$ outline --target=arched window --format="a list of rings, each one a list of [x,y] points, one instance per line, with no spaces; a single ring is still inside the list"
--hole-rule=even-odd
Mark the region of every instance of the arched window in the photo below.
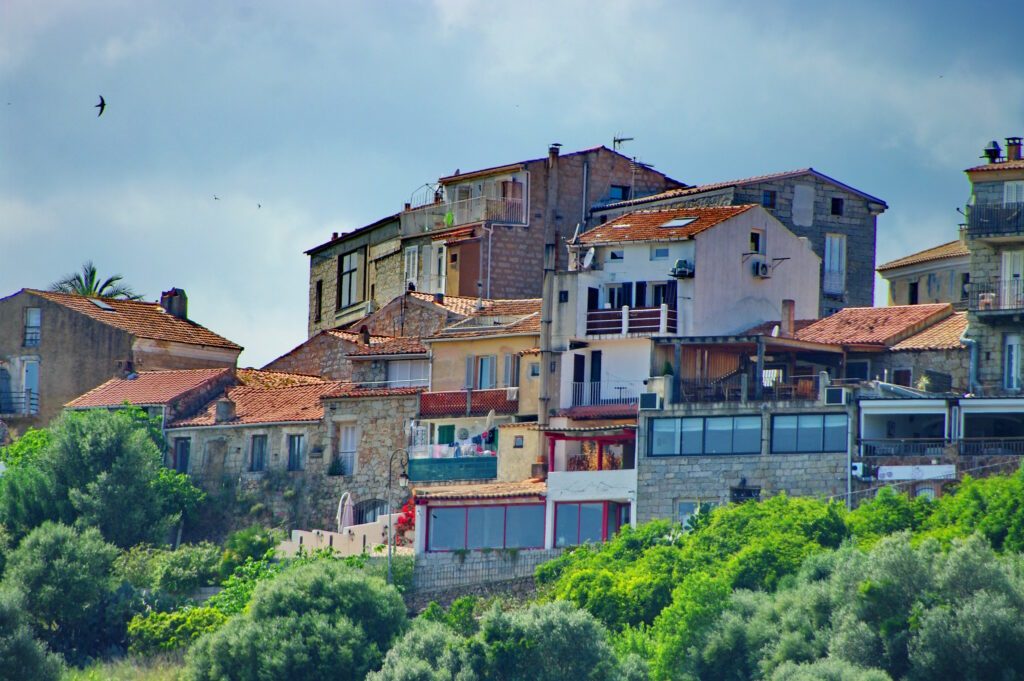
[[[936,495],[934,486],[927,484],[919,484],[914,491],[914,497],[924,497],[930,499],[934,499]]]
[[[375,522],[379,517],[387,514],[387,504],[384,500],[378,499],[369,499],[357,503],[354,508],[354,520],[355,524],[360,524]]]

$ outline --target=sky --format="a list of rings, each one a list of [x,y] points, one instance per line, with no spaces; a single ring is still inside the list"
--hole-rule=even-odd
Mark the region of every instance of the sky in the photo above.
[[[253,2],[106,0],[0,0],[0,297],[24,287],[45,288],[91,258],[103,274],[119,273],[149,301],[173,286],[187,290],[190,318],[245,346],[241,366],[262,366],[306,339],[309,247],[398,211],[419,187],[444,175],[544,156],[549,143],[560,142],[565,153],[633,136],[621,149],[684,183],[712,182],[810,166],[885,201],[890,207],[878,221],[877,263],[953,239],[970,189],[963,169],[976,164],[986,142],[1024,133],[1024,2],[742,2],[550,0],[506,3],[460,0]],[[101,118],[95,114],[100,94],[108,104]],[[876,285],[876,303],[884,303],[884,285]]]

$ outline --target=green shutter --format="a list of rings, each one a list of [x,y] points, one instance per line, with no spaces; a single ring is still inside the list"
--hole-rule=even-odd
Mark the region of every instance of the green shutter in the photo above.
[[[437,427],[437,444],[451,444],[455,439],[455,424],[450,425],[442,425]]]

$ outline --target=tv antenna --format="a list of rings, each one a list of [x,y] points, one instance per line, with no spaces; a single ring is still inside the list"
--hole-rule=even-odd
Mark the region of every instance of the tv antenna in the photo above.
[[[617,136],[613,136],[613,150],[618,151],[620,150],[624,142],[632,141],[636,138],[630,137],[622,137],[615,135]]]

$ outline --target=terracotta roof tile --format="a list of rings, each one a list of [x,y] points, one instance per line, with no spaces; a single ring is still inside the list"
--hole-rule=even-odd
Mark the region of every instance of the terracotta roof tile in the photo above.
[[[381,397],[394,397],[415,395],[425,391],[427,387],[369,387],[351,383],[337,384],[335,388],[328,392],[323,394],[323,399],[335,399]]]
[[[911,305],[871,308],[845,308],[798,331],[794,336],[799,340],[842,345],[867,345],[890,346],[952,314],[952,306],[946,302],[942,304]]]
[[[473,314],[476,310],[477,298],[461,296],[444,295],[442,301],[438,303],[434,294],[425,292],[414,291],[409,293],[408,295],[423,301],[438,305],[458,315],[467,316]],[[490,301],[484,300],[485,305]]]
[[[890,350],[897,351],[950,350],[965,347],[961,339],[968,326],[967,312],[956,312],[950,316],[892,346]]]
[[[157,303],[111,299],[101,299],[101,303],[113,309],[103,309],[89,298],[83,296],[30,289],[24,289],[28,292],[78,312],[109,326],[123,330],[137,337],[238,350],[242,347],[223,337],[216,334],[193,321],[180,319],[168,313]]]
[[[231,373],[231,368],[143,371],[136,374],[134,379],[122,378],[110,380],[66,404],[67,408],[90,408],[119,406],[127,402],[136,405],[160,405],[167,404],[187,393]]]
[[[241,384],[246,386],[266,388],[287,387],[298,385],[308,385],[329,382],[320,377],[289,372],[261,370],[251,368],[237,369],[236,374]]]
[[[421,343],[419,338],[409,337],[398,337],[375,343],[368,346],[361,346],[348,353],[350,357],[365,357],[385,355],[397,355],[426,354],[428,349]]]
[[[501,299],[488,301],[487,307],[481,310],[474,310],[473,314],[466,319],[452,325],[425,339],[429,341],[441,339],[466,338],[516,334],[531,334],[540,332],[540,319],[541,299]]]
[[[989,163],[969,168],[964,172],[987,172],[1005,170],[1024,170],[1024,160],[1017,160],[1013,161],[1006,161],[994,163]]]
[[[546,483],[542,481],[529,480],[521,482],[509,482],[440,486],[436,486],[414,489],[414,496],[418,504],[430,500],[497,499],[503,498],[544,497],[547,491]]]
[[[876,268],[878,272],[882,272],[906,266],[951,258],[968,257],[970,252],[966,244],[959,240],[955,240],[944,244],[920,251],[883,264]]]
[[[585,233],[579,238],[579,242],[584,245],[640,241],[662,241],[679,240],[691,238],[697,234],[755,207],[751,204],[738,206],[694,207],[683,207],[631,212]],[[692,220],[680,227],[665,227],[671,220]]]
[[[196,415],[173,422],[169,428],[222,425],[245,425],[265,423],[319,421],[323,416],[322,396],[340,386],[334,381],[313,384],[271,388],[240,386],[229,388],[226,396],[235,403],[235,419],[225,423],[218,423],[215,418],[216,400],[210,402]]]
[[[353,331],[342,329],[330,329],[322,332],[339,339],[356,343],[360,343],[361,337],[357,329]],[[370,343],[373,344],[386,342],[392,340],[392,336],[370,335]]]

